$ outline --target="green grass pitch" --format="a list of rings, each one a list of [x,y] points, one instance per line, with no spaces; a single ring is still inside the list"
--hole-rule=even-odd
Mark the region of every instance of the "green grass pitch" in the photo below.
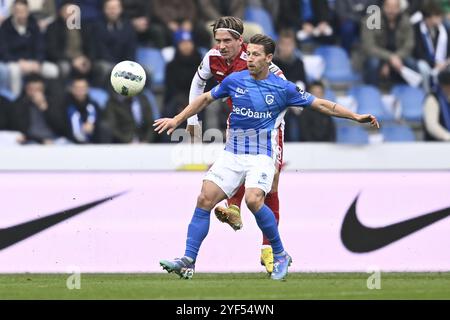
[[[370,274],[362,273],[290,273],[286,281],[279,282],[268,279],[267,275],[263,273],[234,273],[230,274],[222,273],[197,273],[192,280],[183,280],[172,274],[81,274],[81,288],[69,290],[66,284],[69,274],[0,274],[0,299],[172,299],[187,300],[210,299],[214,300],[225,299],[246,299],[250,300],[271,299],[450,299],[450,272],[446,273],[381,273],[381,289],[367,289],[367,280]]]

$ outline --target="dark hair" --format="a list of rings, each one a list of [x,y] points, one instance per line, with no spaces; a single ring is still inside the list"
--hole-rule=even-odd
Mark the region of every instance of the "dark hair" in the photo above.
[[[324,83],[318,80],[311,82],[308,86],[308,92],[312,87],[317,86],[322,87],[320,88],[325,89]]]
[[[231,16],[223,16],[225,17],[218,18],[211,26],[213,29],[213,34],[215,35],[217,29],[221,28],[225,28],[235,30],[237,33],[231,31],[229,32],[232,36],[233,38],[237,39],[241,36],[242,36],[244,30],[243,21],[239,18]]]
[[[43,77],[39,74],[35,73],[31,73],[24,77],[24,83],[27,84],[33,82],[44,82],[44,81]]]
[[[72,78],[71,80],[71,84],[72,84],[77,81],[86,81],[89,85],[89,82],[85,75],[77,73],[75,73]]]
[[[26,0],[15,0],[14,3],[14,5],[19,4],[24,4],[22,5],[28,6],[28,1]]]
[[[279,32],[279,38],[289,38],[295,41],[296,39],[294,30],[290,29],[284,29]]]
[[[422,3],[421,10],[422,13],[425,19],[426,18],[433,16],[443,16],[444,14],[441,4],[434,0],[429,0],[431,1],[425,1]]]
[[[262,45],[264,47],[264,51],[266,55],[270,54],[274,54],[276,45],[274,41],[268,36],[260,34],[256,34],[250,38],[249,43],[252,44]]]

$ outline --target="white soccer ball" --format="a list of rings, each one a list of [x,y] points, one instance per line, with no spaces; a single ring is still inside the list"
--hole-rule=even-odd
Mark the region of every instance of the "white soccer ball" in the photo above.
[[[144,87],[146,80],[146,75],[145,71],[141,65],[135,62],[131,61],[123,61],[117,64],[116,64],[111,73],[111,79],[110,77],[111,84],[114,90],[119,94],[130,97],[134,96],[140,93]]]

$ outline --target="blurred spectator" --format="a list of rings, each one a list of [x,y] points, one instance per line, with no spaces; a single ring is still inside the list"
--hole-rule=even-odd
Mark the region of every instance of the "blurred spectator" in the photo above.
[[[436,83],[437,74],[448,66],[449,62],[450,47],[449,34],[443,23],[443,11],[439,4],[436,0],[424,1],[422,10],[423,20],[414,26],[415,34],[415,40],[414,57],[417,61],[418,67],[424,78],[423,84],[426,92],[430,92],[430,88]]]
[[[2,0],[4,1],[0,1],[0,24],[1,26],[2,22],[8,18],[10,14],[10,9],[14,1],[15,0]]]
[[[172,41],[174,33],[180,30],[192,32],[193,36],[193,40],[198,47],[208,47],[211,43],[209,34],[205,26],[203,21],[199,21],[197,14],[198,9],[195,1],[175,0],[153,0],[153,10],[156,17],[161,21],[162,21],[166,29],[166,36],[168,44]]]
[[[198,6],[199,12],[203,21],[207,22],[215,20],[223,16],[233,16],[238,18],[243,19],[244,15],[245,7],[245,1],[239,0],[198,0]]]
[[[277,65],[283,72],[286,78],[291,81],[304,88],[306,87],[306,75],[303,61],[301,59],[296,52],[296,44],[295,33],[290,29],[286,29],[288,30],[283,30],[279,33],[279,37],[277,43],[275,56],[272,62]]]
[[[166,45],[164,35],[164,28],[154,18],[152,12],[152,0],[122,0],[124,17],[130,21],[137,35],[139,45],[144,46],[148,46],[162,48]]]
[[[0,130],[6,130],[10,129],[10,112],[11,110],[10,101],[1,95],[0,96]]]
[[[83,26],[95,24],[96,22],[102,18],[102,7],[104,0],[75,0],[75,4],[80,8],[81,17],[81,21]],[[56,6],[61,7],[67,0],[56,0]]]
[[[199,66],[203,58],[197,50],[193,41],[191,33],[184,31],[179,31],[175,33],[176,50],[175,57],[166,67],[165,84],[165,107],[163,111],[164,116],[171,117],[175,115],[189,103],[189,95],[192,76],[196,73],[198,64]]]
[[[60,69],[60,73],[64,78],[70,75],[81,75],[86,76],[90,74],[92,65],[92,60],[94,57],[94,46],[92,30],[89,26],[83,26],[79,29],[69,29],[66,22],[71,13],[70,8],[76,1],[66,1],[64,5],[59,9],[59,16],[48,28],[46,36],[47,57],[51,61],[58,64]]]
[[[56,78],[58,75],[58,69],[56,65],[48,62],[44,62],[45,50],[45,43],[36,21],[29,13],[29,8],[26,0],[15,0],[12,9],[12,15],[0,26],[0,61],[6,61],[8,69],[10,88],[12,92],[16,95],[20,93],[22,85],[22,76],[32,73],[38,73],[47,78]]]
[[[333,119],[329,116],[323,114],[309,108],[305,108],[299,115],[289,110],[290,114],[286,117],[289,122],[290,126],[287,125],[285,130],[286,136],[286,141],[318,142],[336,142],[336,128]],[[324,98],[325,92],[323,83],[318,81],[310,84],[308,91],[317,98]]]
[[[109,100],[108,100],[105,112],[105,121],[111,136],[111,143],[149,143],[153,142],[157,139],[157,135],[153,129],[153,123],[155,119],[150,102],[144,94],[141,94],[131,98],[126,97],[113,93]]]
[[[428,96],[425,101],[424,106],[424,118],[425,140],[432,141],[450,141],[450,70],[445,70],[439,74],[438,79],[439,85],[436,93]]]
[[[272,17],[272,21],[276,21],[279,15],[280,1],[278,0],[246,0],[246,6],[259,7],[263,9]]]
[[[362,20],[367,12],[367,8],[372,5],[378,5],[379,7],[381,1],[367,0],[340,0],[336,2],[336,12],[337,16],[341,42],[344,49],[350,54],[353,46],[360,38],[360,25]]]
[[[24,142],[24,135],[17,131],[12,131],[12,127],[11,116],[12,109],[11,102],[6,98],[0,95],[0,145],[15,145],[20,144]]]
[[[39,143],[40,144],[54,144],[67,143],[66,139],[62,137],[57,133],[58,123],[60,119],[58,111],[54,104],[49,102],[45,92],[45,85],[43,80],[39,75],[33,74],[29,74],[25,79],[24,89],[22,94],[13,104],[11,118],[11,128],[21,132],[24,136],[24,143],[29,144]]]
[[[443,8],[444,14],[444,22],[449,29],[450,25],[450,1],[446,0],[440,0],[441,7]]]
[[[404,65],[414,69],[415,62],[412,58],[412,51],[414,47],[414,32],[408,16],[400,11],[400,0],[385,0],[383,4],[381,24],[380,28],[369,28],[372,24],[368,20],[372,18],[369,16],[363,21],[361,33],[363,49],[366,56],[365,67],[365,82],[378,86],[380,82],[381,77],[384,83],[397,82],[402,80],[399,76]]]
[[[53,22],[56,16],[56,9],[54,0],[28,0],[29,7],[30,9],[30,13],[35,17],[40,28],[41,32],[45,32],[49,24]]]
[[[333,30],[330,24],[330,14],[327,0],[285,0],[280,2],[279,13],[277,21],[277,29],[294,29],[297,33],[297,39],[300,41],[316,40],[320,42],[328,42],[332,41]]]
[[[116,63],[125,60],[135,60],[136,48],[137,44],[135,31],[128,20],[122,18],[122,5],[120,0],[105,0],[104,5],[104,18],[97,24],[95,41],[96,45],[96,55],[98,60],[95,64],[94,74],[96,79],[94,81],[94,86],[106,87],[108,83],[109,74]]]
[[[92,143],[97,143],[101,142],[101,128],[100,124],[101,118],[101,111],[97,103],[89,97],[89,85],[87,79],[79,77],[73,80],[70,87],[70,92],[67,96],[64,105],[63,112],[65,116],[64,122],[65,126],[65,135],[72,141],[79,144]]]

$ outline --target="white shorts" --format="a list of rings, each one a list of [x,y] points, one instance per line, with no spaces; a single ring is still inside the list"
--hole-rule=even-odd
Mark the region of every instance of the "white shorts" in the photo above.
[[[264,191],[266,194],[270,192],[272,185],[275,172],[275,164],[274,159],[266,155],[233,154],[225,149],[209,170],[204,179],[205,180],[211,181],[220,187],[229,198],[231,198],[245,180],[245,188],[258,188]]]

